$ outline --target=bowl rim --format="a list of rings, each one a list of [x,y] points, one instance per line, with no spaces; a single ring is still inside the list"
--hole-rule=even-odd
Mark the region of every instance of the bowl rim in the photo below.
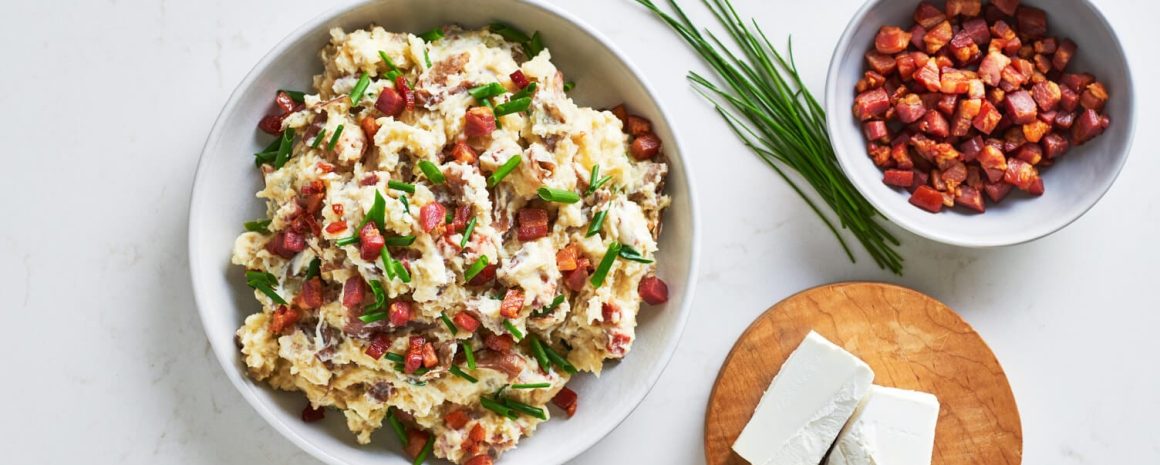
[[[1119,176],[1131,155],[1137,124],[1136,84],[1132,76],[1131,64],[1121,39],[1104,14],[1092,0],[1076,0],[1086,5],[1094,14],[1100,26],[1107,30],[1112,38],[1121,65],[1125,71],[1129,98],[1126,99],[1128,126],[1125,146],[1112,175],[1098,187],[1101,191],[1081,208],[1074,209],[1060,221],[1048,223],[1046,227],[1035,229],[1012,230],[1002,234],[994,234],[982,237],[973,237],[940,231],[919,220],[912,220],[894,213],[891,206],[882,204],[863,192],[873,188],[883,188],[882,183],[871,183],[855,175],[853,165],[855,159],[840,148],[840,144],[834,144],[835,155],[846,176],[880,214],[895,224],[919,236],[942,243],[969,248],[990,248],[1022,244],[1052,235],[1075,222],[1093,208],[1108,192]],[[831,140],[837,140],[840,124],[847,113],[836,107],[838,98],[837,80],[843,64],[840,59],[851,47],[855,30],[862,25],[870,11],[886,1],[884,0],[867,0],[850,19],[832,53],[825,86],[826,128]]]
[[[285,438],[315,458],[331,465],[349,465],[345,461],[303,437],[287,425],[283,412],[277,412],[259,398],[251,383],[236,370],[235,350],[221,351],[209,333],[210,319],[202,295],[208,293],[208,280],[201,277],[212,275],[213,271],[203,269],[196,258],[204,254],[197,240],[197,227],[194,221],[204,209],[201,192],[205,189],[209,150],[225,129],[225,118],[236,111],[241,93],[254,84],[259,74],[276,58],[287,52],[295,40],[335,18],[381,0],[358,0],[328,9],[295,28],[276,43],[247,73],[231,92],[217,117],[200,152],[191,189],[187,229],[189,264],[194,300],[205,335],[218,362],[233,386],[262,418]],[[642,72],[627,55],[599,30],[560,7],[542,0],[517,0],[574,25],[603,46],[624,65],[637,80],[650,100],[656,105],[660,118],[670,130],[670,141],[680,156],[675,160],[682,167],[686,196],[681,200],[688,203],[690,228],[688,267],[679,307],[665,310],[678,312],[673,334],[663,346],[658,363],[648,372],[644,390],[630,408],[625,409],[607,430],[594,435],[563,454],[564,460],[570,460],[590,449],[618,427],[643,403],[670,363],[683,336],[690,315],[699,273],[701,245],[700,210],[695,189],[694,174],[684,152],[680,133],[673,123],[672,113]]]

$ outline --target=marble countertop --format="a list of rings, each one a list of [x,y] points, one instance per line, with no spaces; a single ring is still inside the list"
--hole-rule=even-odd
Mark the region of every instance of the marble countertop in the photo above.
[[[306,0],[104,0],[10,3],[0,37],[6,66],[0,76],[5,168],[0,191],[0,273],[0,311],[7,328],[0,342],[4,372],[0,398],[8,399],[0,423],[0,460],[7,463],[232,464],[269,463],[301,465],[318,463],[268,427],[225,379],[204,338],[190,290],[186,242],[187,206],[197,157],[208,131],[231,90],[266,51],[297,25],[330,7]],[[700,283],[688,329],[672,362],[651,394],[626,422],[574,463],[702,463],[703,410],[715,373],[734,340],[753,318],[777,300],[811,286],[842,280],[882,280],[916,288],[956,308],[986,338],[1007,371],[1022,414],[1027,464],[1160,463],[1160,375],[1155,357],[1160,353],[1160,306],[1154,286],[1160,285],[1160,198],[1154,185],[1160,163],[1151,141],[1160,122],[1160,93],[1150,80],[1160,74],[1154,47],[1157,4],[1130,0],[1097,2],[1123,38],[1140,88],[1139,140],[1122,176],[1100,204],[1073,225],[1045,239],[1012,248],[969,250],[941,245],[902,233],[908,272],[900,278],[878,270],[866,256],[852,266],[822,226],[789,189],[738,143],[683,79],[684,72],[701,66],[678,40],[629,0],[557,1],[616,41],[661,93],[687,133],[685,150],[698,177],[704,242]],[[816,2],[736,0],[743,15],[754,15],[779,37],[792,33],[802,74],[820,92],[831,50],[859,0]]]

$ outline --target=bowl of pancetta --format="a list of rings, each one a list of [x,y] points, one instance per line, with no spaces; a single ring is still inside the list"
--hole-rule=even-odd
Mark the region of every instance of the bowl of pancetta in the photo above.
[[[883,215],[913,233],[939,242],[968,247],[1005,246],[1034,240],[1064,228],[1092,208],[1110,188],[1127,160],[1135,126],[1135,91],[1126,55],[1111,25],[1090,0],[976,0],[886,1],[867,1],[850,22],[834,52],[826,86],[827,125],[839,162],[852,182]]]

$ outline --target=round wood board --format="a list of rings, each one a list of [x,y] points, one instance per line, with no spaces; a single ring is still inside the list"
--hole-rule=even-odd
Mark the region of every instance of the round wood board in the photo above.
[[[708,465],[746,464],[731,448],[775,374],[811,329],[864,360],[875,372],[874,384],[935,393],[941,403],[932,465],[996,464],[1020,465],[1022,457],[1022,429],[1017,407],[1002,367],[979,335],[949,307],[920,292],[892,285],[875,283],[839,283],[814,288],[785,299],[761,315],[740,337],[723,364],[710,397],[705,420],[705,452]]]

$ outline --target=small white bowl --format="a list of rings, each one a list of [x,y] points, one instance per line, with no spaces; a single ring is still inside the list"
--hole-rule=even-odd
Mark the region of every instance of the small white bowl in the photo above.
[[[478,28],[498,20],[542,34],[559,68],[578,86],[570,94],[582,105],[601,108],[624,102],[634,112],[650,118],[672,166],[666,187],[674,202],[666,214],[658,256],[658,274],[668,282],[672,298],[664,307],[642,307],[634,350],[621,363],[607,363],[601,378],[582,374],[569,383],[580,395],[580,408],[574,419],[554,418],[502,458],[504,464],[563,463],[590,447],[625,419],[655,384],[674,351],[690,310],[699,254],[699,230],[690,172],[682,159],[679,141],[658,98],[623,55],[601,34],[560,9],[546,4],[500,0],[376,0],[338,9],[314,19],[286,37],[257,64],[234,92],[218,118],[202,152],[193,189],[189,222],[189,255],[194,291],[206,334],[228,378],[262,417],[292,442],[319,459],[334,465],[382,465],[411,463],[400,452],[388,427],[377,432],[370,446],[358,446],[340,414],[330,409],[324,422],[308,425],[298,418],[306,400],[302,394],[280,392],[246,377],[233,336],[245,317],[259,309],[241,269],[228,263],[233,243],[244,222],[264,215],[264,207],[254,196],[262,182],[251,158],[271,138],[255,129],[258,121],[268,110],[277,88],[308,89],[313,75],[322,71],[318,53],[328,40],[331,27],[354,29],[374,23],[393,31],[421,32],[450,22]]]
[[[909,192],[882,184],[883,173],[868,157],[860,125],[852,113],[856,83],[865,71],[864,53],[872,49],[876,33],[881,26],[894,25],[905,28],[913,24],[912,14],[919,0],[869,0],[851,19],[832,56],[825,91],[828,131],[843,170],[863,195],[887,218],[911,232],[939,242],[968,247],[988,247],[1018,244],[1046,236],[1070,224],[1094,206],[1112,185],[1127,159],[1135,128],[1135,91],[1125,53],[1111,26],[1095,6],[1088,0],[1026,0],[1021,3],[1045,9],[1048,15],[1049,35],[1061,38],[1070,38],[1078,44],[1078,53],[1069,67],[1069,72],[1090,72],[1109,88],[1110,100],[1106,109],[1112,124],[1102,136],[1070,151],[1042,173],[1046,191],[1040,198],[1015,190],[998,206],[988,202],[986,214],[975,214],[958,207],[933,215],[908,203]]]

